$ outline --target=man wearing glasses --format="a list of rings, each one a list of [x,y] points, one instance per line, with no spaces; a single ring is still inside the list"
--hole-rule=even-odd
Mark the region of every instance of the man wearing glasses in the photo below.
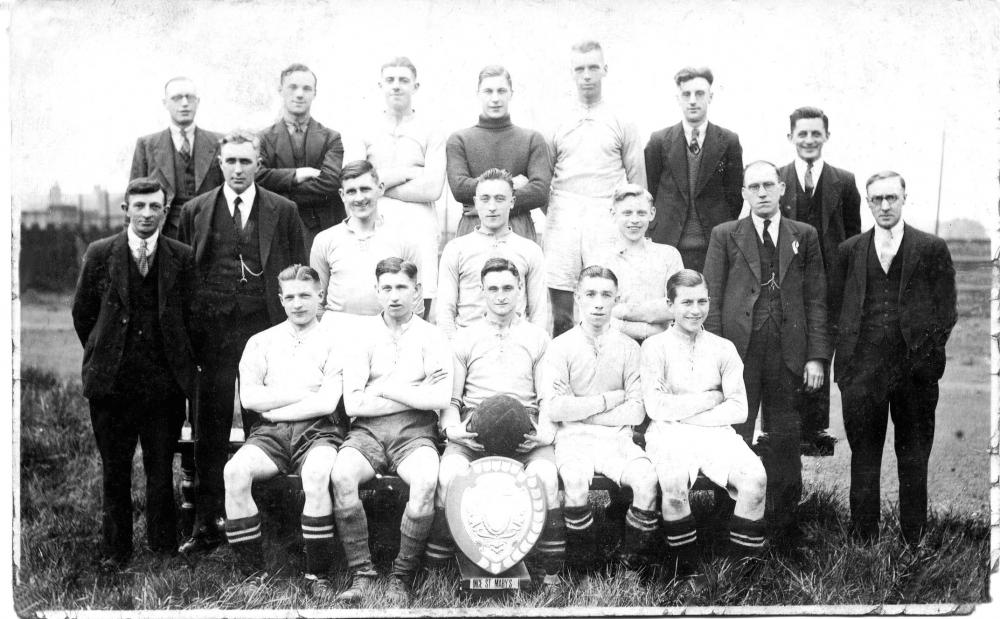
[[[918,545],[927,514],[927,467],[934,434],[935,410],[939,394],[938,382],[946,365],[945,346],[956,320],[955,270],[945,241],[905,224],[901,216],[906,197],[905,181],[897,172],[885,171],[871,176],[866,183],[867,200],[877,225],[870,231],[851,237],[840,245],[830,271],[831,324],[837,337],[835,374],[842,394],[844,426],[852,453],[850,498],[852,534],[869,542],[877,536],[880,511],[880,470],[888,416],[893,420],[899,481],[900,531],[905,544]]]
[[[166,130],[141,137],[136,142],[130,174],[130,180],[145,177],[156,179],[165,190],[168,208],[162,231],[165,237],[176,238],[182,206],[191,198],[222,185],[223,177],[217,158],[221,134],[205,130],[195,126],[195,117],[200,101],[195,83],[187,77],[174,77],[167,81],[164,87],[163,105],[170,115],[170,125]]]
[[[716,226],[711,233],[704,274],[712,301],[705,328],[734,342],[743,362],[748,404],[747,421],[733,426],[748,444],[752,442],[758,409],[762,409],[762,433],[756,447],[767,473],[767,519],[774,529],[772,536],[776,543],[792,548],[800,539],[795,513],[801,493],[800,422],[795,404],[798,391],[814,392],[824,383],[824,364],[830,357],[827,330],[826,283],[817,230],[812,226],[780,216],[779,200],[786,187],[779,180],[777,168],[771,162],[755,161],[744,169],[743,197],[750,203],[750,216]]]

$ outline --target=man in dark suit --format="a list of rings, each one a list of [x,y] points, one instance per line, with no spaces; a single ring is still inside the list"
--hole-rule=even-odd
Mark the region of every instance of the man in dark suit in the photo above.
[[[714,227],[707,255],[705,276],[712,302],[705,328],[732,341],[743,360],[748,403],[747,422],[734,426],[748,444],[752,442],[758,409],[762,407],[762,430],[768,437],[757,444],[767,475],[767,514],[777,543],[795,544],[798,534],[795,513],[801,492],[800,427],[795,398],[799,390],[816,391],[824,382],[824,364],[830,357],[827,330],[826,284],[818,235],[815,227],[780,216],[779,200],[784,188],[774,164],[758,160],[745,168],[743,195],[752,208],[750,216]]]
[[[780,203],[782,216],[812,225],[819,233],[824,266],[828,272],[836,255],[838,245],[846,239],[860,233],[860,197],[853,173],[827,164],[822,157],[822,150],[829,137],[829,121],[825,113],[816,107],[802,107],[793,111],[790,117],[790,132],[787,137],[796,149],[796,159],[779,170],[779,175],[786,188]],[[823,387],[812,393],[803,393],[798,404],[802,426],[802,455],[832,455],[836,439],[825,430],[829,427],[829,404],[830,382],[825,380]],[[832,305],[828,288],[828,307]]]
[[[956,320],[955,272],[946,242],[903,223],[901,215],[906,196],[904,179],[896,172],[879,172],[866,181],[867,199],[877,226],[842,243],[831,268],[830,280],[836,340],[835,374],[842,394],[845,431],[852,451],[850,502],[853,533],[864,540],[877,537],[880,511],[880,470],[888,416],[893,420],[898,468],[901,535],[907,544],[918,545],[927,515],[927,467],[933,439],[939,380],[945,370],[945,346]]]
[[[187,77],[176,77],[167,81],[164,88],[163,104],[170,116],[170,125],[166,130],[141,137],[137,140],[129,179],[149,177],[157,180],[165,190],[168,209],[162,232],[165,237],[177,238],[178,224],[183,205],[195,196],[220,186],[224,180],[217,161],[218,141],[223,135],[196,127],[194,122],[199,102],[196,85]]]
[[[186,397],[192,395],[196,368],[189,332],[189,311],[194,281],[192,249],[158,232],[168,210],[163,189],[155,179],[141,178],[129,182],[122,206],[129,224],[125,231],[90,244],[86,252],[72,308],[74,327],[85,349],[82,373],[84,395],[89,401],[94,434],[103,465],[103,535],[101,549],[101,569],[116,570],[127,564],[133,551],[131,484],[132,462],[137,439],[141,445],[146,479],[146,520],[148,544],[153,553],[168,555],[175,553],[177,541],[172,465],[174,449],[184,418]]]
[[[653,133],[645,149],[645,163],[648,187],[654,199],[656,214],[647,234],[654,242],[672,245],[680,251],[685,268],[703,271],[710,234],[715,225],[738,218],[743,203],[741,192],[743,177],[742,149],[737,134],[707,121],[708,108],[713,96],[711,88],[715,78],[709,68],[684,68],[674,76],[678,91],[677,99],[683,114],[682,122]]]
[[[195,455],[198,482],[196,515],[192,536],[180,548],[186,554],[209,550],[220,544],[223,538],[218,522],[223,512],[223,471],[232,420],[238,364],[249,337],[286,319],[281,305],[277,277],[283,268],[307,260],[300,221],[293,202],[255,185],[254,180],[259,163],[259,139],[251,132],[235,131],[222,139],[219,158],[226,185],[189,201],[181,215],[179,240],[192,246],[198,276],[193,308],[194,324],[193,337],[202,371],[200,376]],[[244,429],[254,426],[244,412]]]
[[[295,203],[305,231],[307,252],[318,232],[337,224],[345,218],[345,210],[338,193],[344,150],[340,133],[324,126],[311,117],[311,106],[316,94],[317,79],[314,73],[304,64],[292,64],[281,72],[279,91],[283,99],[282,119],[260,133],[261,153],[262,162],[256,179],[260,186],[284,196]]]

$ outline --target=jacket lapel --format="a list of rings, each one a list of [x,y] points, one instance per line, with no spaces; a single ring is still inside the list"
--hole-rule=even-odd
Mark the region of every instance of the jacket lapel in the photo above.
[[[128,261],[132,259],[128,242],[127,231],[123,231],[116,237],[112,243],[109,268],[109,276],[114,284],[122,303],[124,307],[128,307],[129,299],[128,291],[129,273],[129,266]]]
[[[216,152],[216,146],[202,129],[195,128],[194,148],[195,168],[195,188],[200,188],[211,165]]]
[[[706,123],[705,138],[702,151],[702,157],[693,197],[697,197],[712,175],[724,152],[724,145],[722,144],[721,131],[718,127],[710,123]]]
[[[899,289],[900,299],[902,303],[902,295],[919,262],[919,258],[922,254],[919,247],[921,243],[921,239],[914,229],[908,225],[904,223],[904,227],[903,238],[901,246],[902,260],[900,285]]]
[[[163,237],[158,240],[157,247],[157,254],[155,259],[158,281],[158,309],[161,316],[165,313],[167,296],[172,288],[176,278],[177,271],[173,252]]]
[[[749,217],[739,221],[732,235],[737,246],[740,250],[759,284],[761,280],[761,268],[759,251],[757,246],[756,231]]]
[[[821,225],[820,235],[822,236],[828,228],[828,222],[832,213],[836,207],[837,196],[839,195],[841,180],[832,168],[828,164],[824,164],[820,179],[816,179],[820,184],[822,194],[821,197],[822,206]]]
[[[777,248],[779,260],[779,285],[782,283],[789,269],[790,262],[798,252],[801,241],[799,230],[793,225],[789,219],[780,218],[780,230]]]
[[[867,287],[867,265],[868,253],[871,249],[874,233],[874,228],[862,234],[862,238],[854,245],[851,261],[847,275],[847,282],[856,282],[859,286],[857,293],[859,301],[859,307],[863,308],[865,300],[865,295]],[[846,285],[845,287],[844,297],[847,298]]]
[[[278,216],[277,211],[273,204],[262,196],[262,189],[258,184],[255,201],[258,209],[259,223],[258,227],[261,257],[261,264],[265,269],[268,261],[271,245],[277,225]]]
[[[311,162],[322,161],[321,153],[324,141],[318,122],[311,118],[310,119],[305,137],[305,149],[306,160]]]
[[[671,128],[671,132],[667,140],[667,147],[669,150],[667,154],[667,159],[677,187],[679,187],[686,203],[690,204],[691,200],[689,187],[688,174],[688,165],[686,151],[686,146],[683,127],[680,123]]]
[[[166,184],[167,191],[171,196],[176,195],[174,184],[174,172],[175,168],[174,164],[173,155],[174,148],[170,130],[169,128],[161,133],[154,147],[153,152],[156,169],[162,171],[160,175],[160,180]]]
[[[283,120],[279,120],[272,128],[275,140],[275,149],[278,165],[271,167],[295,167],[295,161],[294,152],[288,130]]]
[[[797,220],[797,204],[798,182],[794,162],[788,165],[783,169],[780,180],[785,186],[785,191],[781,198],[781,208],[782,216]]]
[[[195,213],[194,220],[194,230],[204,232],[203,234],[196,233],[193,238],[194,244],[195,260],[196,264],[201,264],[203,259],[214,215],[214,210],[219,197],[219,193],[223,191],[223,185],[210,192],[211,198],[205,208],[199,210]]]

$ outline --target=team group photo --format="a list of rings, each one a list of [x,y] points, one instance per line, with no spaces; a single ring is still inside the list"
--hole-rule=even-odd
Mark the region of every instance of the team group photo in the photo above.
[[[14,611],[23,616],[90,610],[314,613],[341,617],[404,609],[580,616],[624,607],[639,614],[732,607],[754,615],[810,608],[863,612],[967,613],[990,600],[990,392],[998,351],[991,338],[991,239],[996,227],[995,19],[986,6],[908,8],[887,3],[869,12],[822,3],[472,2],[287,3],[112,3],[22,3],[10,10],[15,369]],[[59,85],[82,100],[73,108],[54,101],[29,112],[30,92]],[[108,41],[83,40],[81,26],[102,28]],[[48,166],[35,152],[57,152]]]

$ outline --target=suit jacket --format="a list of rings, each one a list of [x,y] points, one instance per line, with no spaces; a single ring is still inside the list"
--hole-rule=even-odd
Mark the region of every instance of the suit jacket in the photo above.
[[[853,173],[824,163],[819,185],[821,193],[821,224],[818,229],[825,266],[829,269],[839,246],[844,240],[860,233],[861,229],[860,207],[861,199]],[[780,201],[781,212],[783,216],[798,220],[796,209],[799,187],[794,161],[779,169],[779,178],[785,185],[785,192]]]
[[[279,299],[278,272],[293,264],[308,264],[302,229],[294,203],[257,185],[255,202],[259,218],[258,231],[269,321],[275,325],[285,320],[286,316]],[[206,267],[209,256],[206,250],[211,237],[211,227],[216,203],[222,191],[221,187],[193,199],[185,205],[181,217],[178,240],[193,247],[196,270],[200,273]],[[194,311],[196,320],[210,314],[216,316],[221,308],[199,308],[197,304]]]
[[[340,180],[344,151],[340,133],[328,128],[311,118],[305,136],[305,166],[319,168],[320,176],[301,183],[295,183],[295,171],[297,167],[295,161],[291,139],[284,121],[280,120],[260,133],[262,162],[256,177],[258,185],[292,200],[299,207],[343,209],[338,191],[341,186]]]
[[[807,360],[830,360],[830,349],[827,331],[826,284],[817,231],[812,226],[782,217],[777,242],[779,266],[779,282],[783,316],[781,327],[782,353],[788,370],[800,375]],[[737,221],[726,222],[713,229],[707,255],[704,274],[711,299],[710,310],[705,326],[708,330],[733,342],[742,358],[746,357],[752,330],[753,308],[761,292],[762,278],[756,228],[749,216]]]
[[[677,246],[686,220],[691,199],[688,175],[687,145],[682,124],[678,124],[653,133],[645,149],[647,184],[654,199],[656,214],[647,235],[655,242]],[[708,122],[702,152],[702,159],[694,195],[704,229],[710,230],[717,225],[738,218],[743,204],[742,192],[743,172],[742,148],[736,133]]]
[[[130,311],[129,298],[129,262],[132,258],[126,231],[94,242],[87,248],[72,307],[74,327],[84,348],[82,375],[84,395],[89,398],[104,396],[113,388],[125,348]],[[179,385],[189,397],[193,394],[196,366],[189,331],[195,272],[192,249],[161,234],[158,238],[155,258],[152,265],[158,285],[158,315],[165,355]]]
[[[163,131],[140,137],[136,143],[130,175],[130,180],[141,177],[149,177],[158,180],[165,189],[167,205],[177,194],[174,169],[174,146],[169,128]],[[202,129],[196,126],[193,147],[196,195],[200,194],[222,185],[224,180],[218,160],[220,134]],[[181,209],[177,208],[169,211],[164,230],[173,237],[176,233]]]
[[[912,373],[929,381],[939,380],[945,368],[945,346],[957,318],[955,272],[947,245],[942,239],[905,224],[901,249],[902,259],[899,298],[899,323],[908,353],[908,360]],[[830,310],[836,344],[835,376],[838,382],[850,376],[851,365],[860,333],[867,285],[867,260],[874,233],[873,229],[849,239],[840,245],[830,272],[831,297],[835,304]]]

